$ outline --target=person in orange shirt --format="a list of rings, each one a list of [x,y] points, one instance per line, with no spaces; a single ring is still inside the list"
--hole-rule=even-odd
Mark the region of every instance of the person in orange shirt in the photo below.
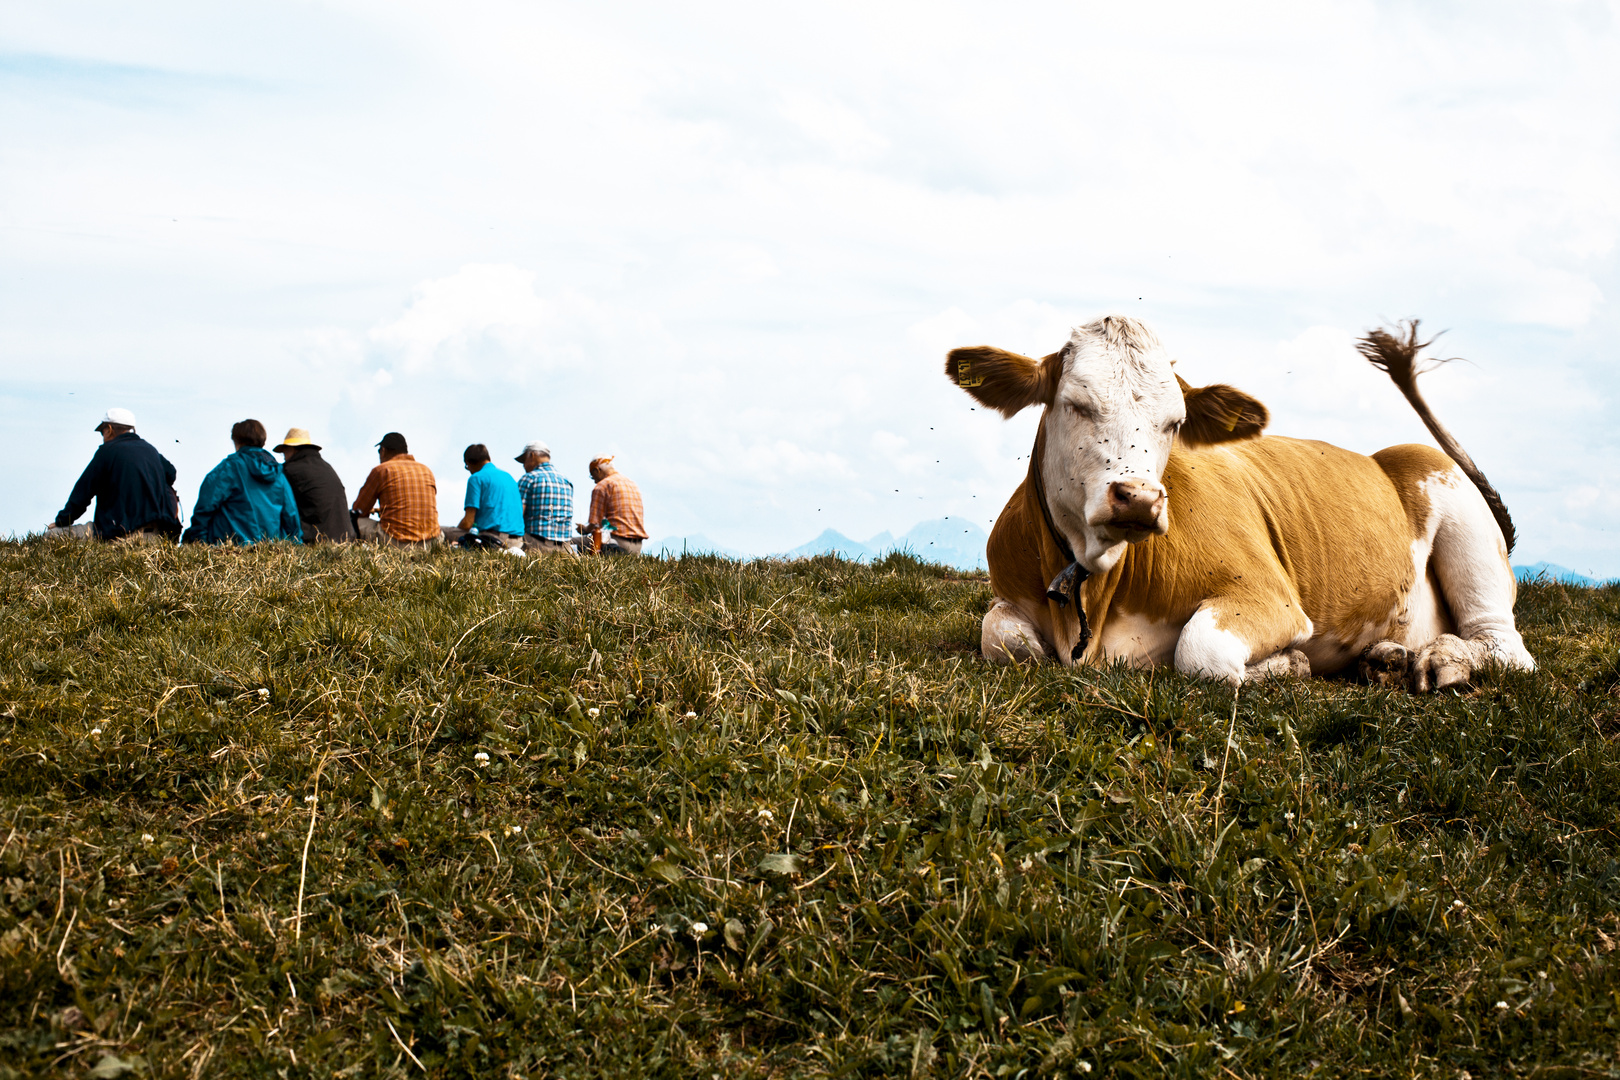
[[[636,485],[612,466],[612,456],[594,458],[589,464],[589,472],[595,484],[591,495],[589,521],[575,527],[582,535],[575,541],[583,552],[617,555],[640,555],[646,536],[642,497]],[[602,526],[605,521],[609,526],[605,536]]]
[[[390,432],[378,443],[379,465],[373,468],[357,495],[351,512],[360,540],[404,546],[420,546],[442,538],[436,502],[436,481],[430,469],[413,458],[402,433]],[[369,517],[373,506],[377,506],[380,522]]]

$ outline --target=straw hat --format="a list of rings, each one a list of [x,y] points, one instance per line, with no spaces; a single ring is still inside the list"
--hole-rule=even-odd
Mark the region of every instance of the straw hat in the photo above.
[[[312,442],[308,430],[294,427],[289,429],[285,438],[274,450],[278,453],[283,453],[296,448],[306,446],[318,451],[322,448]]]

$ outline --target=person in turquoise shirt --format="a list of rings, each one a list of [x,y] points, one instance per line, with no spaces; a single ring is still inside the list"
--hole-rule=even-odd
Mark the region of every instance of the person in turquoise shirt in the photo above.
[[[456,542],[469,531],[476,529],[480,535],[490,536],[507,546],[517,545],[520,554],[523,532],[522,501],[516,480],[509,474],[493,465],[485,444],[472,444],[464,452],[464,465],[469,474],[464,501],[464,515],[457,527],[444,529],[445,541]]]
[[[192,523],[182,537],[182,543],[234,543],[248,545],[267,540],[283,539],[302,544],[302,528],[295,497],[278,461],[263,448],[267,433],[261,422],[249,418],[232,426],[231,436],[236,449],[204,477],[192,514]]]

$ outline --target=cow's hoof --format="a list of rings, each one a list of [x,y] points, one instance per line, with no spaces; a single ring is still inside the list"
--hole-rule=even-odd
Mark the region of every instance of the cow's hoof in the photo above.
[[[1285,677],[1307,678],[1311,675],[1311,667],[1309,659],[1302,651],[1295,649],[1286,649],[1246,668],[1244,678],[1246,682]]]
[[[1360,659],[1359,669],[1364,679],[1375,686],[1405,688],[1410,681],[1411,655],[1401,643],[1386,640],[1376,643],[1365,650]]]
[[[1484,651],[1479,645],[1446,633],[1428,643],[1417,654],[1412,663],[1411,672],[1411,685],[1414,692],[1422,693],[1467,687],[1474,670],[1484,661]]]

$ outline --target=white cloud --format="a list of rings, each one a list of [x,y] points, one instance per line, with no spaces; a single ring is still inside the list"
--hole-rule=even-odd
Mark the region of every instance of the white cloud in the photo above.
[[[871,128],[858,112],[838,102],[803,92],[788,92],[781,107],[782,114],[808,136],[825,145],[838,161],[854,161],[873,157],[890,147],[890,141]]]

